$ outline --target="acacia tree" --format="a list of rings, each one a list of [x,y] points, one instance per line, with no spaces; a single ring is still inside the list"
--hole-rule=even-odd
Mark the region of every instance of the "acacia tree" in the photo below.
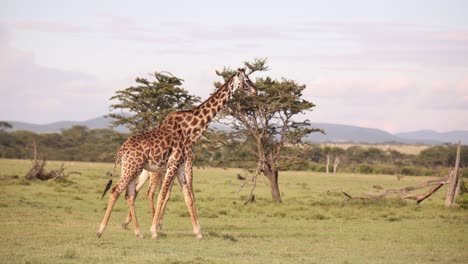
[[[302,98],[302,93],[306,86],[285,78],[275,80],[269,77],[262,77],[255,80],[254,84],[258,92],[257,96],[244,96],[240,93],[236,93],[228,103],[224,113],[227,118],[231,117],[230,123],[237,138],[246,140],[250,137],[254,140],[256,147],[255,153],[258,160],[256,173],[253,179],[254,184],[258,173],[263,173],[270,182],[272,198],[274,202],[281,202],[281,196],[278,183],[279,173],[282,167],[281,162],[292,157],[290,154],[287,158],[282,152],[285,145],[295,145],[300,144],[303,137],[313,132],[322,131],[310,127],[310,120],[298,121],[297,116],[302,113],[313,110],[314,104]],[[249,74],[259,71],[267,71],[266,59],[256,59],[252,62],[243,62]],[[226,80],[233,74],[233,70],[225,68],[221,71],[216,71],[217,75],[221,76]],[[215,86],[219,87],[222,83],[216,82]],[[254,199],[252,191],[250,199]]]
[[[200,102],[200,98],[189,94],[185,89],[181,87],[183,80],[167,72],[156,72],[151,76],[156,79],[151,82],[144,78],[136,78],[137,86],[132,86],[122,90],[118,90],[115,95],[109,99],[118,101],[110,106],[110,111],[120,109],[121,113],[113,112],[106,116],[114,119],[111,125],[116,126],[123,125],[130,129],[132,133],[137,133],[145,131],[155,127],[161,123],[168,114],[176,110],[187,109],[192,108],[196,103]]]

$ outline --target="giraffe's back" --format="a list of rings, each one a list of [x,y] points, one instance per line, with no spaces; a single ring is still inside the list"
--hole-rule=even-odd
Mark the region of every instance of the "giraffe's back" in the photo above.
[[[180,127],[175,125],[173,122],[169,124],[163,124],[157,128],[150,131],[145,132],[129,137],[121,146],[118,153],[119,158],[122,165],[139,167],[147,169],[150,171],[154,171],[159,170],[165,167],[169,158],[173,151],[178,145],[181,138],[181,134]]]

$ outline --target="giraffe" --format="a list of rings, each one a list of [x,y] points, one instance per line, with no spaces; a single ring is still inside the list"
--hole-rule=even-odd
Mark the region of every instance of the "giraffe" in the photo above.
[[[192,182],[193,176],[192,166],[193,162],[193,146],[200,138],[211,120],[221,109],[236,90],[243,90],[256,93],[255,88],[243,69],[238,69],[229,80],[204,102],[192,110],[174,112],[168,115],[161,125],[152,130],[129,137],[118,150],[114,167],[114,173],[118,163],[121,163],[121,176],[116,186],[111,190],[108,205],[102,222],[95,235],[100,239],[106,227],[116,201],[123,190],[127,190],[127,202],[130,209],[130,215],[134,225],[134,232],[137,237],[142,237],[137,220],[134,206],[136,194],[136,178],[145,169],[152,172],[165,171],[164,178],[156,206],[150,231],[153,239],[157,238],[157,225],[162,218],[175,175],[177,175],[191,219],[193,232],[198,240],[202,238],[201,230],[195,206]]]

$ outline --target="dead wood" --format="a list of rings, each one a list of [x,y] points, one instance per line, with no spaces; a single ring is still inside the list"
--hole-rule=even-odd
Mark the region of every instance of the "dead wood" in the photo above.
[[[399,195],[401,199],[406,199],[415,200],[419,204],[440,189],[443,185],[448,184],[448,188],[445,203],[445,207],[451,207],[455,206],[455,202],[460,190],[461,180],[458,174],[460,159],[461,143],[459,142],[457,146],[457,152],[455,165],[448,175],[440,179],[426,181],[415,185],[399,189],[390,189],[378,194],[367,193],[353,196],[348,193],[341,190],[327,190],[327,193],[341,193],[344,197],[343,203],[352,199],[380,199],[392,195]],[[409,192],[424,188],[430,186],[434,186],[430,189],[422,194],[409,194]],[[380,189],[380,186],[373,186],[373,188]]]
[[[45,171],[45,167],[47,162],[46,159],[42,153],[39,154],[39,160],[38,158],[37,149],[37,145],[35,140],[33,140],[34,156],[34,160],[32,161],[32,165],[30,171],[24,176],[28,180],[35,180],[35,179],[44,181],[47,180],[54,180],[54,181],[65,178],[72,174],[77,174],[81,175],[81,172],[68,172],[66,175],[64,172],[65,168],[63,162],[58,169],[47,172]]]
[[[240,185],[236,193],[238,193],[243,190],[246,185],[250,183],[252,183],[252,186],[250,190],[250,194],[248,198],[246,200],[243,205],[245,206],[246,205],[249,203],[253,203],[255,202],[255,198],[254,191],[256,187],[257,183],[257,179],[258,175],[262,172],[263,168],[263,162],[260,161],[257,165],[257,167],[254,174],[251,178],[247,179],[245,179],[244,183]]]
[[[448,188],[445,201],[444,204],[446,208],[455,206],[456,204],[456,199],[459,193],[459,191],[461,183],[461,178],[458,173],[460,160],[461,145],[460,141],[457,146],[457,150],[456,157],[455,166],[448,180],[449,180]]]
[[[26,175],[25,178],[29,180],[35,179],[39,179],[43,180],[43,175],[45,175],[45,169],[46,161],[44,157],[42,157],[38,160],[35,154],[35,158],[33,162],[32,163],[31,169],[29,171]]]
[[[415,200],[419,204],[443,186],[443,185],[449,183],[447,182],[450,174],[441,179],[431,180],[411,186],[400,189],[388,189],[381,193],[377,194],[367,193],[359,195],[352,195],[346,192],[341,190],[337,191],[336,189],[332,190],[327,190],[327,193],[337,192],[342,194],[344,197],[343,203],[352,199],[378,199],[385,198],[391,195],[399,195],[401,199],[406,199]],[[409,192],[427,187],[429,186],[434,186],[433,188],[426,192],[422,194],[417,195],[413,195],[409,194]]]

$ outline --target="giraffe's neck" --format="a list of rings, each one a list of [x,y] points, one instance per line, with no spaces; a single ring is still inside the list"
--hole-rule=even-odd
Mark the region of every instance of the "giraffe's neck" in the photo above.
[[[202,122],[199,124],[202,128],[201,129],[205,130],[208,126],[209,123],[223,107],[229,99],[234,91],[238,88],[239,85],[235,78],[231,78],[209,98],[193,110],[193,114]]]

